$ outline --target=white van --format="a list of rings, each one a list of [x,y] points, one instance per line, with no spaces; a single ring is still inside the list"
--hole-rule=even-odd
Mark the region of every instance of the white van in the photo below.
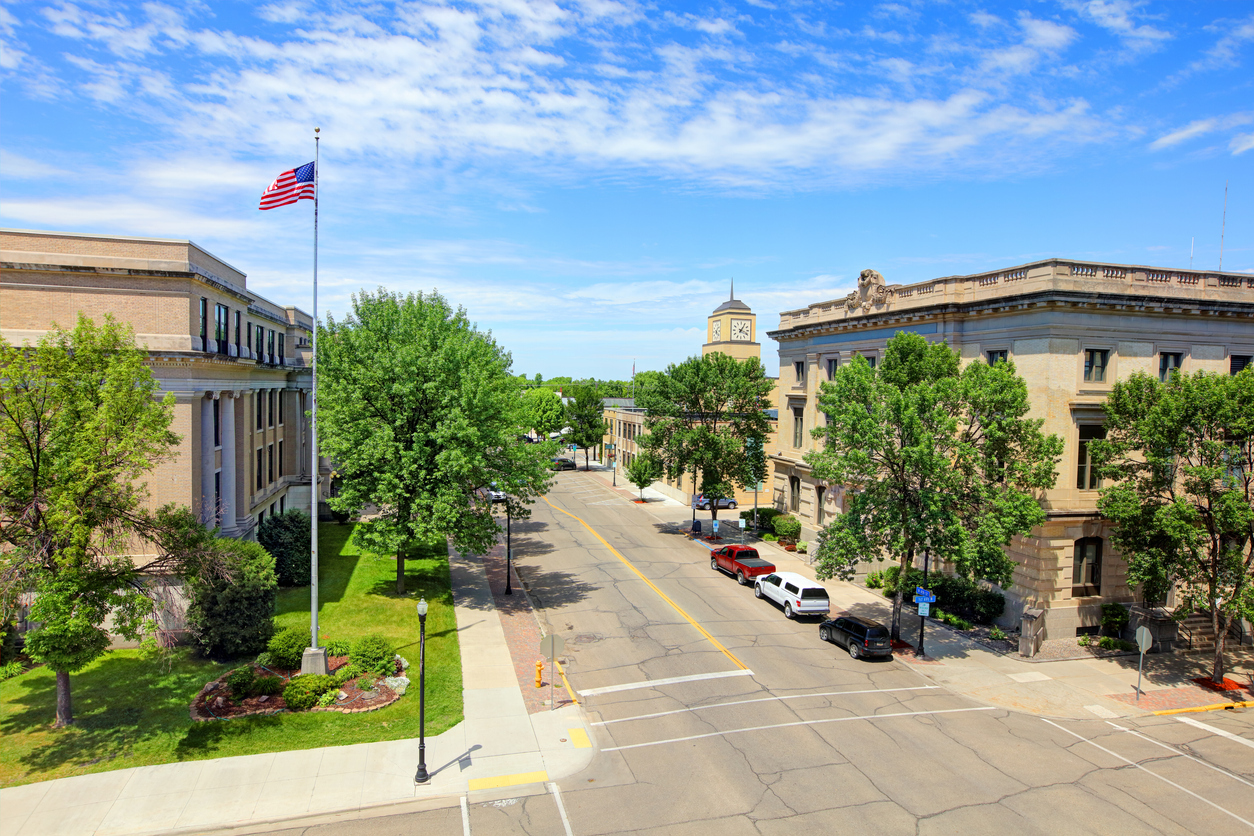
[[[791,619],[796,615],[820,615],[829,613],[830,605],[828,593],[824,587],[796,573],[786,572],[779,572],[757,578],[755,586],[755,597],[768,599],[782,606],[786,617]]]

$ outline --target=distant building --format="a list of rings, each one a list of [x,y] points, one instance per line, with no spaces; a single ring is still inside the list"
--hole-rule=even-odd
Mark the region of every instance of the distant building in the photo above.
[[[11,344],[35,343],[52,325],[73,329],[80,311],[99,322],[108,314],[133,327],[138,342],[148,348],[148,365],[163,391],[177,395],[172,430],[182,436],[175,457],[146,475],[153,507],[172,502],[191,507],[207,524],[219,526],[229,536],[248,536],[263,518],[290,508],[310,509],[309,405],[312,318],[294,306],[280,306],[248,289],[245,274],[189,241],[0,229],[0,333]]]
[[[878,274],[866,270],[858,290],[848,296],[781,313],[780,328],[769,335],[779,341],[781,431],[769,452],[774,464],[774,505],[799,515],[809,538],[843,509],[845,487],[815,479],[801,457],[815,445],[810,432],[822,418],[816,407],[819,386],[858,353],[875,364],[887,340],[899,331],[911,331],[959,349],[963,364],[1009,359],[1028,385],[1033,417],[1045,419],[1044,431],[1060,435],[1065,443],[1056,486],[1043,497],[1048,520],[1028,536],[1014,539],[1007,552],[1017,565],[1008,592],[1007,622],[1028,606],[1047,609],[1046,631],[1053,637],[1071,636],[1099,625],[1101,603],[1132,601],[1124,560],[1110,546],[1108,524],[1095,509],[1100,481],[1091,468],[1087,442],[1104,435],[1103,401],[1114,383],[1138,370],[1165,377],[1173,369],[1235,373],[1249,364],[1254,351],[1254,277],[1239,274],[1050,259],[987,273],[939,278],[908,285],[885,285]]]

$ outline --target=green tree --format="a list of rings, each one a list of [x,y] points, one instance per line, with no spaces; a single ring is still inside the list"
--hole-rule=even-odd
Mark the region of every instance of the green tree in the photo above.
[[[663,469],[660,463],[654,455],[646,453],[635,456],[627,468],[627,475],[632,484],[638,487],[642,501],[643,499],[643,489],[649,486],[663,475]]]
[[[158,574],[171,565],[166,554],[139,565],[129,555],[137,543],[158,538],[165,518],[146,511],[147,489],[141,478],[158,464],[171,458],[179,437],[170,431],[175,395],[158,398],[158,385],[144,364],[146,352],[135,345],[133,332],[108,316],[100,327],[81,314],[73,332],[53,328],[33,347],[14,347],[0,339],[0,543],[0,592],[7,615],[20,593],[35,592],[29,618],[42,624],[27,635],[26,652],[56,672],[56,727],[73,724],[70,677],[106,651],[110,638],[102,625],[110,615],[114,631],[133,639],[154,628],[159,597],[144,576]]]
[[[204,655],[218,659],[230,659],[245,655],[254,655],[264,650],[274,632],[273,619],[278,587],[275,569],[275,558],[258,543],[228,538],[213,538],[209,548],[223,561],[225,572],[220,575],[205,574],[193,577],[186,587],[189,599],[187,623],[193,637]]]
[[[749,440],[765,438],[769,429],[766,411],[771,406],[769,398],[773,385],[760,361],[755,358],[739,361],[721,352],[696,357],[668,366],[665,373],[652,378],[649,387],[638,392],[637,403],[646,409],[646,433],[638,443],[656,456],[669,477],[676,478],[687,472],[700,475],[702,492],[711,499],[732,497],[735,484],[745,487],[755,484]],[[717,502],[711,503],[713,519],[717,519]]]
[[[566,420],[570,427],[570,431],[567,437],[569,441],[585,449],[585,470],[589,469],[589,449],[601,443],[609,427],[604,418],[604,410],[602,398],[596,389],[588,386],[581,386],[575,389],[575,395],[572,401],[568,403]]]
[[[395,294],[382,290],[353,295],[351,312],[340,322],[329,316],[319,339],[319,373],[320,443],[323,454],[332,459],[342,480],[338,497],[329,500],[333,509],[354,513],[371,503],[378,512],[358,525],[353,536],[360,546],[375,553],[396,555],[396,594],[404,594],[404,558],[410,544],[448,535],[458,549],[483,553],[491,548],[500,530],[484,492],[494,481],[506,494],[513,519],[530,516],[526,506],[548,488],[547,446],[520,443],[526,422],[520,383],[510,372],[510,355],[469,323],[463,310],[453,310],[439,294]]]
[[[1159,602],[1174,583],[1180,615],[1209,612],[1216,637],[1212,680],[1222,682],[1227,633],[1236,618],[1254,618],[1254,371],[1248,369],[1235,376],[1199,372],[1190,376],[1175,372],[1166,383],[1141,372],[1115,384],[1105,404],[1107,439],[1090,442],[1094,462],[1103,478],[1114,480],[1114,484],[1101,490],[1098,508],[1114,525],[1110,540],[1127,561],[1129,582],[1141,585],[1146,602]]]
[[[547,440],[550,433],[562,431],[566,423],[566,412],[560,397],[553,390],[544,388],[529,388],[523,394],[526,427],[536,432],[541,439]]]
[[[268,516],[257,529],[257,542],[273,557],[278,585],[284,587],[308,586],[311,580],[311,520],[309,514],[297,509],[289,509],[283,513]]]
[[[1062,440],[1041,431],[1043,420],[1026,418],[1029,408],[1026,386],[1011,364],[972,363],[960,372],[957,354],[944,343],[930,344],[920,335],[899,331],[888,343],[878,372],[857,356],[820,389],[819,407],[828,420],[812,433],[824,446],[805,455],[815,477],[846,486],[846,508],[818,537],[817,576],[851,578],[860,559],[892,557],[904,570],[925,547],[936,557],[953,562],[961,574],[985,578],[1003,585],[1009,582],[1014,565],[1004,552],[1012,537],[1045,521],[1036,493],[1054,484]],[[904,585],[894,598],[892,637],[899,638]]]

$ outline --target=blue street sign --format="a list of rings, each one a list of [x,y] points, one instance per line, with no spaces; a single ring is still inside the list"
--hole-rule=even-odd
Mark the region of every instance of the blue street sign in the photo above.
[[[916,593],[914,597],[914,602],[918,604],[925,603],[932,603],[936,601],[936,597],[933,593],[926,589],[921,587],[916,587]]]

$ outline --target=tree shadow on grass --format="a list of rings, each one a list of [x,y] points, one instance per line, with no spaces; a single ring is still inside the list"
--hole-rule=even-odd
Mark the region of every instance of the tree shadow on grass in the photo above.
[[[278,715],[249,717],[230,721],[208,721],[195,723],[178,742],[174,750],[177,760],[193,760],[206,758],[228,746],[231,741],[244,737],[261,733],[271,733],[282,725],[283,720]]]
[[[319,530],[319,605],[342,601],[362,554],[345,554],[354,525],[320,523]],[[281,589],[276,599],[276,615],[307,611],[309,607],[309,585]]]

